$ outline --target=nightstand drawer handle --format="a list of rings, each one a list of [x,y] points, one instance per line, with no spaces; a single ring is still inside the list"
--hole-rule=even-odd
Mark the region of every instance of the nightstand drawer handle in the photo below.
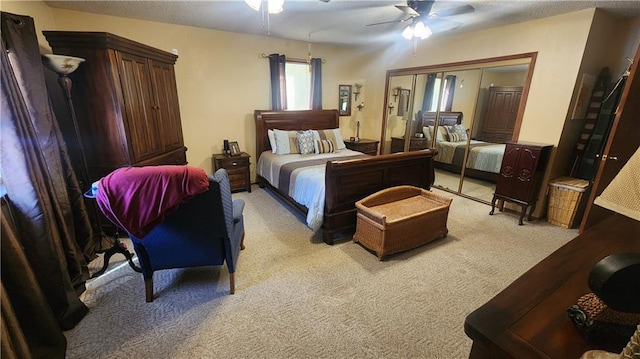
[[[233,162],[232,164],[233,166],[237,166],[238,165],[237,162]]]

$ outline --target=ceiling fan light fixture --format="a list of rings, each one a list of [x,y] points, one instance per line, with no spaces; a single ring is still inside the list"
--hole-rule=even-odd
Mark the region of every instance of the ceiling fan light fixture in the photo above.
[[[266,3],[267,12],[270,14],[276,14],[282,12],[283,8],[284,0],[267,0]],[[260,7],[261,7],[264,0],[243,0],[247,5],[256,11],[260,11]]]
[[[409,25],[403,30],[402,35],[405,39],[410,40],[412,39],[414,34],[414,30],[412,25]]]
[[[268,0],[268,13],[271,14],[275,14],[279,13],[283,11],[283,8],[284,0]]]
[[[429,37],[432,33],[431,29],[425,25],[422,21],[418,21],[415,25],[413,32],[413,36],[418,37],[422,39]]]
[[[244,0],[245,3],[249,6],[256,11],[259,11],[260,9],[261,4],[262,0]]]

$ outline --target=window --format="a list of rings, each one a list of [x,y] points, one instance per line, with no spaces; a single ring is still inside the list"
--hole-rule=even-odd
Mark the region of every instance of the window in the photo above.
[[[305,62],[301,62],[287,61],[285,66],[286,80],[286,88],[287,110],[307,110],[311,109],[310,97],[311,89],[311,72],[310,65]]]
[[[431,104],[431,108],[428,109],[428,111],[435,112],[436,110],[436,104],[440,103],[440,111],[451,111],[451,109],[447,107],[449,100],[453,95],[453,93],[450,93],[452,90],[450,86],[451,79],[448,75],[444,80],[444,87],[442,97],[443,98],[439,99],[439,95],[438,91],[439,91],[442,80],[440,77],[436,78],[434,82],[434,89]]]

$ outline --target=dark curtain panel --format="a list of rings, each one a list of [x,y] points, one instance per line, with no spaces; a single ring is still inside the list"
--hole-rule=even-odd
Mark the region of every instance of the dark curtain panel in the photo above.
[[[316,110],[322,109],[322,58],[312,58],[311,61],[311,109]]]
[[[284,110],[287,108],[286,95],[286,81],[285,70],[286,60],[285,55],[282,55],[274,53],[269,55],[271,82],[271,98],[272,110]]]
[[[423,111],[430,111],[432,105],[432,101],[435,89],[436,74],[428,74],[423,97],[422,108]]]
[[[1,12],[2,54],[1,128],[0,169],[8,203],[3,209],[2,236],[2,285],[6,299],[12,308],[21,333],[6,333],[10,330],[16,330],[15,326],[2,326],[2,340],[23,336],[33,357],[63,357],[66,344],[60,330],[72,329],[86,314],[88,309],[78,298],[89,276],[87,262],[94,257],[99,241],[94,237],[80,188],[70,162],[66,147],[50,104],[33,19],[29,17]],[[5,221],[5,211],[11,214],[11,221]],[[45,311],[51,314],[53,320],[48,320]],[[23,251],[15,255],[11,249]]]
[[[445,92],[447,97],[446,98],[444,111],[452,111],[452,106],[454,95],[455,90],[456,76],[454,75],[447,75],[445,78],[446,83]]]

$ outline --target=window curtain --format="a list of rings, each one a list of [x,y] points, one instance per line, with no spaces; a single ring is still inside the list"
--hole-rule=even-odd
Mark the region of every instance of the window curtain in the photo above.
[[[1,228],[2,338],[2,358],[65,358],[66,340],[62,332],[75,326],[89,310],[77,296],[85,290],[85,283],[89,276],[87,264],[95,255],[99,242],[94,236],[78,182],[72,168],[66,147],[50,104],[33,18],[1,12],[2,41],[1,120],[0,171],[7,194],[3,199]]]
[[[322,109],[322,58],[312,58],[311,61],[311,110],[318,110]]]
[[[424,92],[422,106],[422,110],[427,112],[431,110],[432,106],[432,102],[435,90],[436,74],[434,73],[432,74],[428,74]]]
[[[284,55],[274,53],[269,55],[271,83],[271,110],[284,110],[287,108],[286,95],[286,73],[285,75],[286,59]]]
[[[444,107],[443,111],[452,111],[452,105],[454,96],[456,80],[456,76],[454,75],[447,75],[445,78],[446,83],[445,90],[445,100]]]

